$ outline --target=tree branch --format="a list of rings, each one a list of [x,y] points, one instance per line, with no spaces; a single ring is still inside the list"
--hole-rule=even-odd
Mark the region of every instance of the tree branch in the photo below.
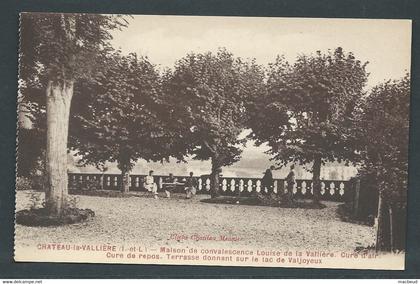
[[[216,152],[214,148],[210,146],[208,142],[205,140],[203,142],[205,146],[209,149],[212,154],[215,154]]]

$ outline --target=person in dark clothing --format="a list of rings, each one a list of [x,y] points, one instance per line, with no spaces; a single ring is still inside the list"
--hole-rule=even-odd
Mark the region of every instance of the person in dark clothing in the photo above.
[[[188,178],[186,180],[185,186],[186,194],[186,198],[189,199],[196,194],[196,192],[198,185],[198,180],[193,176],[193,172],[190,172],[190,174]]]
[[[287,188],[287,195],[289,203],[294,201],[293,192],[294,187],[296,182],[295,172],[294,170],[295,166],[293,165],[290,166],[290,171],[287,177],[286,176]]]
[[[162,184],[163,187],[165,191],[167,199],[168,197],[169,199],[171,194],[176,188],[177,184],[177,180],[173,175],[171,172],[168,177],[165,178],[163,183]]]
[[[269,194],[273,191],[274,181],[273,177],[272,172],[275,168],[276,167],[272,166],[270,168],[266,170],[262,179],[262,192],[263,194],[267,192],[267,194]]]

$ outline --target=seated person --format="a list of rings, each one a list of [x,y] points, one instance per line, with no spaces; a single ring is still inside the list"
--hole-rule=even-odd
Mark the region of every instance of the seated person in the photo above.
[[[172,192],[176,189],[177,181],[175,177],[174,177],[172,173],[170,173],[168,177],[164,178],[162,185],[165,191],[167,199],[168,198],[170,198],[171,192]]]
[[[153,173],[154,173],[152,169],[150,172],[149,170],[149,175],[145,177],[144,183],[143,185],[145,189],[149,192],[153,193],[154,194],[154,198],[157,199],[158,197],[157,189],[158,189],[157,185],[154,181]]]
[[[193,176],[193,172],[190,172],[190,176],[186,179],[185,187],[186,193],[186,198],[189,199],[194,195],[196,194],[197,186],[198,188],[198,180],[194,177]]]

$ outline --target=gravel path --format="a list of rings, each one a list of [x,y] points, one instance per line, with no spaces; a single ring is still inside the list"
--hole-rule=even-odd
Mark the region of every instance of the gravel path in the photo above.
[[[371,245],[374,241],[373,227],[364,226],[340,221],[336,213],[338,203],[332,202],[324,202],[328,207],[322,210],[304,209],[292,209],[256,206],[215,204],[203,203],[198,200],[208,197],[200,195],[191,200],[187,200],[182,196],[175,196],[170,199],[161,198],[157,200],[144,196],[139,197],[135,196],[119,198],[79,196],[78,208],[92,208],[96,214],[94,218],[85,223],[56,227],[39,228],[16,225],[16,244],[20,247],[31,246],[41,243],[87,243],[136,244],[141,243],[147,246],[156,246],[170,245],[174,247],[179,246],[193,245],[197,247],[213,245],[217,243],[217,247],[230,247],[234,244],[236,248],[293,249],[310,249],[352,251],[358,246],[364,246]],[[173,234],[189,236],[196,234],[200,236],[213,236],[218,238],[220,235],[237,238],[237,241],[211,241],[175,240]],[[17,210],[28,207],[30,192],[19,191],[17,195]]]

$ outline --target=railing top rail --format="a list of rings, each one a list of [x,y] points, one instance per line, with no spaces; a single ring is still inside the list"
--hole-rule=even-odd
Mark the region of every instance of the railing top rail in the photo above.
[[[70,172],[67,174],[79,176],[90,175],[94,175],[115,176],[121,176],[121,174],[109,173],[76,173]],[[246,180],[260,180],[263,178],[261,177],[240,177],[224,176],[219,177],[223,179]],[[349,180],[337,179],[338,180],[325,179],[321,179],[320,181],[325,183],[344,182],[349,182]],[[143,177],[147,176],[147,174],[130,174],[131,177]],[[189,177],[189,175],[174,175],[175,178],[185,178]],[[299,182],[302,181],[308,182],[312,182],[312,179],[297,179],[295,180]],[[199,176],[193,176],[196,178],[209,178],[209,175],[201,175]],[[275,181],[283,181],[286,179],[284,178],[274,178]],[[166,177],[170,175],[168,175],[153,175],[156,177]]]

